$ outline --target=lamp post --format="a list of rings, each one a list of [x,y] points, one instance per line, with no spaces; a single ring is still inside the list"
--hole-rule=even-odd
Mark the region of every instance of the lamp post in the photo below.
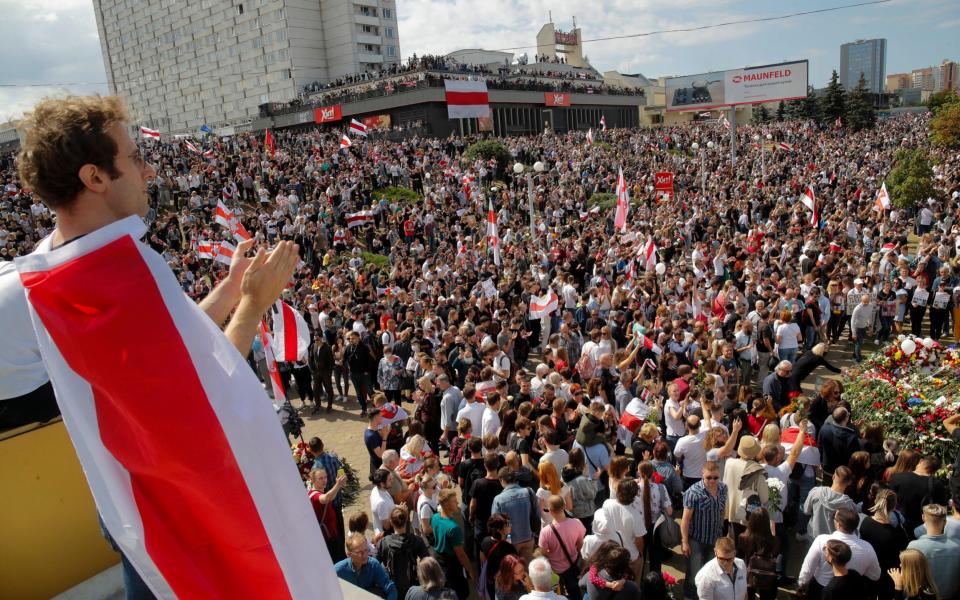
[[[534,173],[528,171],[526,176],[528,196],[528,205],[529,223],[531,238],[531,242],[536,238],[536,234],[534,218],[534,200],[535,196],[534,189]],[[545,166],[541,161],[537,161],[532,165],[532,170],[538,175],[545,170]],[[518,176],[523,173],[526,168],[522,163],[516,162],[513,167],[514,173]]]
[[[759,134],[755,134],[753,139],[760,145],[761,151],[761,180],[764,184],[766,179],[765,170],[765,144],[760,140],[764,139]],[[764,140],[768,141],[772,140],[772,134],[767,133]]]
[[[705,155],[706,149],[713,149],[715,145],[712,141],[708,141],[705,147],[702,146],[696,142],[691,143],[691,148],[695,151],[700,150],[701,166],[700,164],[701,176],[701,193],[704,198],[706,194],[705,191],[706,178],[705,163]]]

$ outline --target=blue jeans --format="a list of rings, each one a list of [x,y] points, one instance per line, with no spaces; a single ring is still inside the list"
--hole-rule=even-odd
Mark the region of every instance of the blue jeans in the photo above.
[[[780,360],[786,360],[795,363],[798,352],[798,348],[793,348],[787,349],[780,348],[778,351],[778,355]]]
[[[811,350],[814,345],[818,342],[819,333],[819,329],[814,326],[806,326],[804,333],[804,347],[807,351]]]
[[[803,512],[803,507],[810,491],[816,486],[816,478],[804,476],[796,483],[791,479],[789,495],[796,494],[798,499],[798,514],[795,528],[797,533],[802,534],[806,533],[810,517]]]
[[[714,556],[713,545],[703,544],[693,539],[689,539],[690,555],[686,560],[686,565],[685,578],[683,588],[684,597],[689,599],[696,600],[698,596],[696,590],[695,579],[696,575],[701,569],[705,563],[710,561]]]

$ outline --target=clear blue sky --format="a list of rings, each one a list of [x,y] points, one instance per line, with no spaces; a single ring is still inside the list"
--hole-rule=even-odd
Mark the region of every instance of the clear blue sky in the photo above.
[[[640,72],[648,76],[680,75],[806,58],[810,61],[810,83],[820,88],[839,65],[839,46],[846,41],[880,37],[887,39],[887,74],[935,64],[946,58],[960,61],[960,3],[955,0],[893,0],[887,3],[767,23],[743,24],[697,32],[670,34],[587,44],[585,50],[593,65],[602,71]],[[846,4],[851,0],[763,1],[698,0],[596,0],[588,5],[578,0],[483,0],[397,0],[401,54],[445,53],[460,48],[500,49],[533,44],[536,32],[552,12],[556,27],[569,30],[574,15],[585,39],[770,16]],[[0,80],[1,84],[103,82],[105,78],[91,0],[0,0],[0,50]],[[0,121],[18,115],[43,96],[71,91],[77,93],[106,92],[105,84],[44,87],[0,87]]]

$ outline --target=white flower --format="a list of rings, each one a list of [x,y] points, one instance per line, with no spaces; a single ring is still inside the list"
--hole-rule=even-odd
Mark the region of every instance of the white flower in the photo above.
[[[940,406],[944,404],[947,400],[945,396],[941,396],[934,401],[935,406]]]
[[[767,478],[767,484],[769,489],[774,489],[778,492],[782,492],[784,486],[783,482],[779,479],[775,477]]]

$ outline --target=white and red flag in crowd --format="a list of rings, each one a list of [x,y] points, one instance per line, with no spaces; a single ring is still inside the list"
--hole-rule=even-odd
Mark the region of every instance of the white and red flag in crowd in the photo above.
[[[494,265],[501,266],[500,243],[500,239],[498,233],[496,217],[495,213],[493,209],[492,201],[490,199],[487,220],[487,239],[488,245],[492,248],[494,256]]]
[[[218,201],[215,213],[215,222],[229,229],[231,227],[234,216],[231,210],[226,205],[222,199]],[[227,194],[227,188],[224,188],[224,194]]]
[[[646,336],[641,334],[640,337],[640,341],[643,347],[649,350],[658,355],[662,354],[662,348],[651,339]]]
[[[644,260],[644,267],[646,271],[654,271],[657,259],[657,248],[653,239],[649,238],[640,248],[638,252],[638,257]]]
[[[724,114],[722,115],[719,121],[719,122],[725,129],[730,130],[731,128],[731,124]]]
[[[232,262],[236,248],[234,245],[226,241],[223,241],[213,246],[213,259],[218,262],[228,265],[232,264]]]
[[[626,440],[626,445],[629,445],[634,433],[642,426],[652,409],[650,405],[646,402],[646,398],[633,398],[624,409],[619,422],[618,434],[618,438],[622,441]],[[649,396],[647,390],[643,390],[642,396]]]
[[[363,210],[353,213],[348,213],[346,216],[346,221],[348,228],[358,227],[373,222],[374,218],[373,212],[370,210]]]
[[[157,598],[263,597],[304,598],[317,596],[317,580],[336,581],[332,562],[273,406],[252,370],[222,331],[185,293],[164,259],[140,240],[147,231],[142,219],[132,215],[53,250],[42,248],[16,260],[44,365],[48,371],[66,426],[107,531]],[[325,595],[340,599],[336,585]]]
[[[490,117],[489,97],[486,80],[458,80],[444,79],[445,97],[448,108],[448,119]]]
[[[265,360],[270,380],[274,398],[274,404],[280,406],[286,401],[283,385],[272,346],[273,342],[266,325],[265,321],[261,320],[259,326],[259,331],[262,345],[265,355]]]
[[[196,246],[197,257],[203,259],[214,259],[214,244],[216,243],[209,240],[200,240]]]
[[[347,148],[352,146],[352,142],[350,138],[345,134],[343,134],[340,139],[340,147],[343,148]]]
[[[276,149],[272,133],[268,128],[265,133],[264,144],[270,151],[271,158],[275,158]]]
[[[785,151],[789,151],[793,150],[793,145],[789,143],[784,142],[780,142],[777,144],[777,148],[778,148]]]
[[[306,321],[300,313],[281,300],[277,300],[274,306],[273,315],[273,340],[272,347],[276,360],[283,362],[293,362],[305,359],[310,340],[309,329]]]
[[[606,131],[606,126],[605,115],[601,115],[600,121],[599,121],[601,128],[602,131]]]
[[[141,137],[144,139],[160,139],[160,132],[143,126],[139,127]]]
[[[212,149],[208,149],[202,153],[202,156],[206,158],[211,159],[215,158],[215,153]]]
[[[586,141],[588,145],[592,145],[594,142],[594,137],[592,133],[592,128],[590,128],[586,134]]]
[[[239,243],[253,238],[238,217],[235,216],[231,222],[231,232],[235,240]]]
[[[197,154],[201,153],[200,149],[189,140],[184,140],[184,145],[187,150],[193,153]]]
[[[627,216],[629,211],[629,197],[628,190],[623,173],[622,168],[620,166],[616,189],[616,197],[617,199],[614,226],[621,231],[626,231]]]
[[[819,213],[812,184],[809,184],[801,197],[801,202],[811,213],[809,224],[815,227],[819,227]]]
[[[351,120],[349,127],[349,132],[354,134],[363,136],[367,136],[368,132],[368,127],[360,121],[355,118]]]
[[[530,319],[538,319],[544,317],[557,310],[558,306],[558,296],[552,289],[548,289],[546,294],[542,297],[530,296],[529,313]]]
[[[890,208],[891,203],[889,195],[885,186],[885,182],[883,182],[880,189],[877,194],[875,201],[875,208],[877,211],[882,213]]]

